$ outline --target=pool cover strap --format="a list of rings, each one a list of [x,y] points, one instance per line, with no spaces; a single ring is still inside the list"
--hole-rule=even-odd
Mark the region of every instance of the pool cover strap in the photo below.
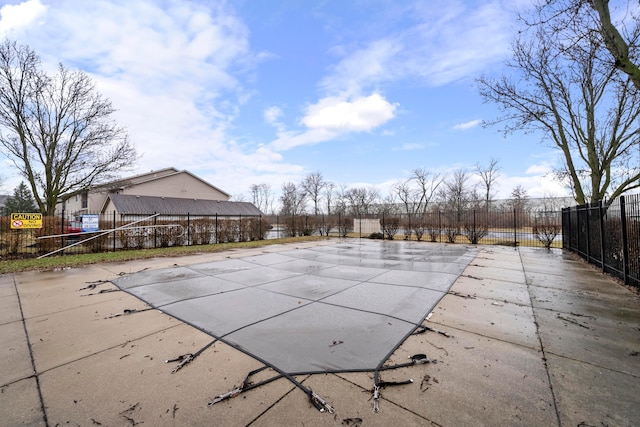
[[[303,385],[292,376],[285,373],[281,372],[274,376],[265,380],[255,383],[251,383],[251,377],[256,374],[270,367],[266,365],[262,367],[250,372],[245,378],[241,386],[233,389],[226,393],[220,395],[208,403],[208,406],[212,406],[215,404],[237,396],[241,393],[264,385],[281,378],[285,377],[295,385],[305,392],[309,398],[311,404],[321,412],[327,412],[331,414],[335,413],[335,409],[319,395]]]
[[[426,354],[419,353],[412,356],[409,356],[410,362],[388,366],[382,366],[374,372],[374,384],[372,400],[373,398],[373,408],[374,412],[379,412],[379,399],[381,395],[381,389],[388,386],[406,385],[414,382],[410,379],[403,381],[385,381],[380,379],[379,374],[380,371],[395,369],[406,367],[419,364],[430,363],[430,360]]]
[[[173,374],[177,372],[182,368],[188,364],[219,340],[215,339],[209,343],[195,353],[188,353],[177,357],[172,359],[166,360],[165,363],[180,362],[171,372]]]

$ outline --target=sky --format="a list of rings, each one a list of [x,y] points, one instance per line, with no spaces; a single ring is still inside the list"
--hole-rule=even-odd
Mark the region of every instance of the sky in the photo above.
[[[268,184],[277,196],[284,182],[300,183],[307,175],[318,172],[337,186],[376,188],[384,198],[396,183],[408,179],[416,168],[444,175],[458,169],[473,171],[476,164],[487,166],[492,159],[498,160],[497,198],[508,198],[515,186],[523,186],[529,197],[568,196],[568,190],[550,176],[554,165],[559,165],[559,153],[537,135],[515,134],[505,137],[497,127],[483,127],[481,122],[499,117],[497,106],[482,102],[475,80],[481,76],[498,76],[508,72],[504,67],[517,26],[514,11],[527,9],[530,0],[272,0],[198,1],[144,0],[31,0],[23,1],[0,1],[0,36],[31,46],[53,73],[58,63],[84,70],[117,110],[114,119],[126,129],[140,157],[129,175],[170,167],[191,172],[239,199],[250,200],[249,189],[252,184]],[[4,193],[8,193],[21,181],[7,159],[0,156],[0,175],[5,179]]]

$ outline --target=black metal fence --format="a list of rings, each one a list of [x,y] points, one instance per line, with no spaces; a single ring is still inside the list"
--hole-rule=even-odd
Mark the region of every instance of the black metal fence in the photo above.
[[[562,209],[563,239],[563,248],[576,252],[586,260],[607,272],[624,280],[625,284],[640,287],[640,194],[619,197],[607,206],[602,202],[583,205]]]
[[[280,236],[317,235],[331,236],[424,241],[454,243],[491,244],[514,246],[561,247],[561,210],[554,211],[510,210],[489,210],[480,208],[459,210],[439,210],[418,214],[376,214],[348,215],[344,214],[328,215],[298,215],[265,217],[269,222],[278,225],[274,232]]]
[[[77,224],[59,216],[44,217],[42,229],[11,229],[9,217],[0,217],[0,257],[4,259],[39,256],[47,254],[71,254],[190,245],[196,245],[279,238],[308,235],[424,241],[450,243],[488,244],[514,246],[561,247],[561,211],[505,210],[489,210],[480,208],[460,210],[436,210],[422,214],[334,215],[303,215],[252,217],[238,216],[233,217],[193,215],[161,215],[157,214],[120,216],[115,213],[99,215],[99,231],[81,232],[71,226]]]
[[[191,245],[197,245],[266,239],[270,226],[262,217],[244,216],[222,216],[145,214],[120,216],[115,213],[98,215],[98,231],[82,231],[80,218],[72,221],[60,216],[43,217],[42,229],[12,229],[9,216],[0,217],[0,259],[21,258],[39,256],[47,254],[72,254]]]

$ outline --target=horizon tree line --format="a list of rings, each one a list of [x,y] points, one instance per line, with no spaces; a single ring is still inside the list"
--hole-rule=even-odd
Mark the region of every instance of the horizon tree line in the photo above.
[[[455,212],[459,218],[469,209],[501,210],[505,209],[523,211],[528,208],[530,198],[525,188],[520,185],[513,188],[508,199],[498,204],[495,195],[499,168],[497,159],[491,158],[487,165],[475,164],[473,171],[458,169],[448,174],[435,173],[422,168],[414,169],[408,179],[396,182],[392,185],[387,195],[383,196],[377,188],[365,186],[350,187],[325,180],[321,172],[313,172],[304,177],[299,183],[287,182],[282,184],[281,193],[278,198],[269,184],[251,184],[250,189],[250,201],[267,215],[295,216],[304,215],[334,215],[339,214],[352,216],[390,214],[417,215],[426,213],[433,209],[440,209]],[[547,209],[556,210],[562,207],[554,203],[551,196],[547,196],[541,205]]]

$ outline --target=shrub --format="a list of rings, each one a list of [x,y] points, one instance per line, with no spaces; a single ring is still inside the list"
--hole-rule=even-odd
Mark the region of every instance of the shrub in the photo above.
[[[304,217],[300,217],[300,223],[299,228],[301,235],[306,236],[311,236],[316,228],[317,217],[310,217],[305,215]]]
[[[220,243],[234,242],[238,240],[239,234],[239,226],[238,221],[234,220],[219,220],[218,223],[217,237],[217,241]]]
[[[484,224],[479,224],[481,225],[470,223],[465,223],[463,226],[463,233],[472,244],[476,244],[483,238],[488,234],[489,229],[488,225]]]
[[[344,216],[342,217],[341,217],[338,223],[338,229],[340,238],[341,237],[347,237],[348,233],[353,231],[353,218],[348,216]]]
[[[437,226],[430,224],[428,224],[426,229],[426,233],[427,233],[431,242],[437,242],[438,238],[440,234],[440,230]]]
[[[561,231],[561,225],[546,220],[540,221],[536,219],[532,230],[535,237],[543,244],[545,248],[550,248],[553,242],[556,237]]]
[[[329,236],[329,233],[331,230],[335,225],[335,224],[332,218],[328,217],[326,217],[323,215],[321,219],[319,219],[316,223],[316,229],[318,232],[320,236]]]
[[[444,226],[444,233],[447,239],[447,242],[451,243],[455,243],[458,235],[460,234],[460,227],[457,225],[453,224],[449,224]]]
[[[393,240],[400,226],[400,218],[394,217],[385,218],[382,223],[382,231],[385,237],[389,240]]]
[[[191,221],[190,228],[190,237],[193,244],[198,245],[208,244],[211,243],[215,232],[215,221],[208,218],[199,218]]]
[[[257,240],[264,240],[268,236],[269,230],[271,226],[267,220],[263,218],[251,218],[248,222],[248,239],[252,241]]]
[[[413,223],[411,225],[411,229],[414,234],[415,234],[416,238],[417,241],[421,241],[423,236],[424,236],[428,229],[427,226],[426,221],[425,221],[421,218],[415,218]]]

